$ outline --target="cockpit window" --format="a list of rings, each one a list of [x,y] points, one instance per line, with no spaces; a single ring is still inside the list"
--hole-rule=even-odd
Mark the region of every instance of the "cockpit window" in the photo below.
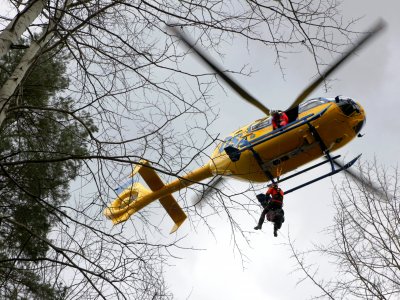
[[[248,132],[252,132],[271,125],[271,120],[273,119],[269,118],[266,118],[268,119],[265,119],[255,124],[250,127],[250,131]]]
[[[298,112],[301,113],[315,107],[328,102],[331,100],[327,98],[314,98],[316,99],[311,99],[307,101],[300,104]]]

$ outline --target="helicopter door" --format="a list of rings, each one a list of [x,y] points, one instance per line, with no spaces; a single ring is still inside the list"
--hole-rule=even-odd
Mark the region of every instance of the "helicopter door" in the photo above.
[[[286,111],[285,112],[289,119],[289,123],[293,122],[293,121],[297,120],[299,112],[298,114],[298,106],[295,107]]]

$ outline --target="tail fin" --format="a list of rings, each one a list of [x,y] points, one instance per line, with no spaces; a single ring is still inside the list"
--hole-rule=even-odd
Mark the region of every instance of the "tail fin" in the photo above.
[[[116,224],[126,221],[130,216],[138,210],[131,206],[132,203],[139,200],[145,196],[151,194],[151,191],[145,188],[142,184],[138,183],[134,183],[129,187],[123,190],[118,196],[103,212],[106,217],[112,220],[113,223]]]
[[[112,220],[114,224],[126,221],[130,216],[151,202],[159,198],[159,200],[175,224],[171,231],[171,233],[175,232],[185,220],[187,217],[185,213],[171,194],[166,191],[164,193],[160,193],[157,198],[152,199],[151,195],[165,186],[161,179],[150,166],[149,161],[141,160],[139,164],[135,167],[130,177],[134,177],[138,172],[150,188],[151,191],[147,189],[138,183],[133,184],[132,187],[125,189],[118,197],[104,212],[105,215]]]

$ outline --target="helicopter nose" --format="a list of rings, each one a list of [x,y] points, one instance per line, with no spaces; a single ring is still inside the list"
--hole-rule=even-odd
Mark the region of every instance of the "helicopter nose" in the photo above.
[[[354,101],[351,99],[336,99],[336,104],[337,102],[338,106],[345,115],[348,116],[352,115],[354,112],[359,113],[361,112],[360,106]]]
[[[350,98],[340,96],[336,96],[335,101],[342,112],[347,116],[352,118],[353,120],[353,127],[352,127],[355,132],[357,136],[363,127],[366,121],[365,113],[363,109],[360,105]]]
[[[361,105],[353,101],[356,106],[357,106],[358,110],[359,113],[357,114],[358,116],[356,117],[358,122],[353,127],[354,130],[357,135],[358,135],[365,124],[366,122],[366,117],[365,112]]]
[[[353,127],[354,130],[357,135],[359,134],[365,123],[365,116],[364,119],[360,121],[354,126]]]

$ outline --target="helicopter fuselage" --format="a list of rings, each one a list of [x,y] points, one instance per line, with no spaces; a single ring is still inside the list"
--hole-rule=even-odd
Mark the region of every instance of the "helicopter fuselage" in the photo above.
[[[217,147],[213,153],[209,162],[212,173],[216,175],[230,176],[239,179],[248,181],[263,182],[271,180],[264,172],[255,158],[253,150],[260,156],[272,177],[278,177],[324,155],[320,141],[306,123],[300,126],[294,120],[284,127],[273,131],[271,123],[271,117],[266,117],[243,127],[227,136]],[[357,103],[350,99],[337,98],[335,99],[313,99],[303,103],[299,107],[297,119],[307,118],[326,110],[323,115],[310,122],[319,135],[327,150],[333,151],[343,146],[352,140],[359,132],[365,121],[365,114],[363,108]],[[240,159],[233,162],[224,150],[230,146],[236,148],[241,152]],[[289,129],[297,125],[296,129]]]

